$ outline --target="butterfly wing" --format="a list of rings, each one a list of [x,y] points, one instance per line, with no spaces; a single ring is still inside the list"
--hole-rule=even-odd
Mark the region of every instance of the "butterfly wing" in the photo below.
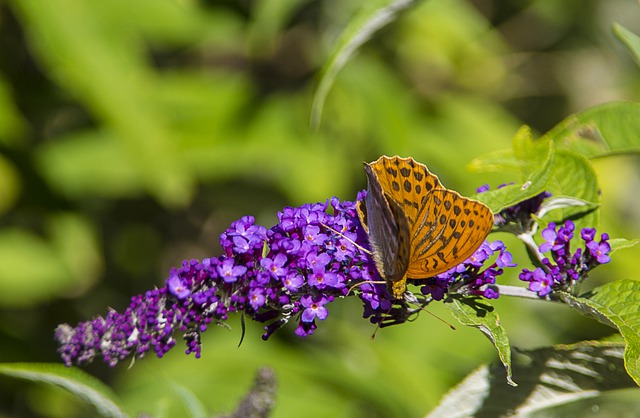
[[[398,203],[410,224],[412,224],[416,221],[422,202],[426,195],[433,190],[444,189],[437,176],[431,173],[424,164],[417,162],[411,158],[407,158],[382,156],[377,160],[369,165],[379,182],[381,188],[388,197]]]
[[[361,202],[356,206],[361,222],[367,231],[377,269],[381,276],[391,285],[396,282],[401,282],[404,287],[404,279],[409,261],[410,226],[402,207],[384,192],[377,176],[369,165],[365,163],[365,171],[368,181],[368,189],[364,209]]]
[[[461,263],[474,253],[484,240],[493,226],[493,214],[487,206],[475,200],[463,197],[456,192],[444,189],[431,191],[425,198],[417,216],[417,220],[412,226],[410,234],[411,238],[411,253],[406,277],[413,279],[420,279],[430,277],[444,272]]]
[[[376,266],[396,298],[401,298],[406,289],[406,278],[419,279],[431,277],[444,272],[461,263],[474,253],[484,240],[493,226],[493,215],[489,208],[480,202],[463,197],[457,193],[444,188],[437,177],[422,164],[408,158],[382,156],[374,162],[365,166],[369,187],[365,202],[366,214],[359,202],[358,209],[360,219],[368,234]]]

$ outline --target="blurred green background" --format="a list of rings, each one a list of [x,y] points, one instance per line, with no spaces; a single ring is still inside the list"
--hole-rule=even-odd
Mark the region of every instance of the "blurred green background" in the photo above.
[[[185,259],[219,255],[218,235],[234,220],[249,213],[267,228],[276,222],[276,212],[285,206],[325,200],[333,195],[351,201],[366,184],[361,164],[382,154],[411,156],[428,165],[447,186],[468,195],[485,182],[495,185],[513,180],[497,174],[473,174],[464,168],[478,154],[507,147],[521,123],[543,133],[573,112],[613,100],[639,100],[640,71],[609,29],[614,21],[640,34],[640,5],[635,0],[435,0],[420,2],[374,36],[344,68],[329,94],[319,129],[308,124],[317,74],[342,29],[365,2],[352,0],[301,1],[111,0],[0,0],[0,361],[58,362],[52,335],[58,322],[75,323],[127,307],[130,296],[162,284],[170,268]],[[122,398],[128,411],[183,416],[175,384],[195,392],[212,412],[230,412],[248,388],[259,366],[274,367],[280,383],[274,416],[422,416],[431,409],[446,390],[481,363],[496,360],[492,345],[474,329],[452,330],[425,314],[414,322],[380,331],[373,342],[369,338],[375,328],[362,318],[361,306],[355,299],[333,302],[328,319],[305,341],[294,336],[292,325],[262,343],[260,325],[250,323],[241,348],[239,318],[231,318],[232,331],[213,327],[204,337],[203,359],[187,358],[180,343],[165,359],[148,358],[111,369],[99,363],[85,369],[109,384]],[[606,336],[613,332],[563,307],[518,300],[499,300],[496,305],[515,346],[528,348]],[[603,188],[602,227],[614,237],[640,236],[640,170],[637,158],[617,157],[594,161]],[[68,417],[93,415],[92,411],[60,390],[0,378],[0,417]],[[597,269],[594,283],[637,275],[638,249],[618,253],[612,264]],[[508,240],[520,263],[526,254],[510,237],[495,237]],[[443,307],[434,307],[434,313],[450,319]],[[515,284],[515,274],[503,280]]]

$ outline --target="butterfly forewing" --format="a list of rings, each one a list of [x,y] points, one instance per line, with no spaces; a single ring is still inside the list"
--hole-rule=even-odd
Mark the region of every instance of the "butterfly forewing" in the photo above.
[[[444,189],[437,176],[428,171],[426,166],[413,160],[412,158],[402,158],[397,156],[391,157],[383,156],[369,165],[375,174],[385,194],[401,206],[405,215],[410,223],[414,223],[423,201],[431,190]]]
[[[460,196],[457,192],[446,190],[436,190],[431,193],[419,212],[418,220],[413,226],[411,232],[411,254],[407,274],[408,278],[419,279],[433,276],[444,272],[456,266],[472,255],[485,239],[493,225],[493,215],[489,208],[480,202]]]

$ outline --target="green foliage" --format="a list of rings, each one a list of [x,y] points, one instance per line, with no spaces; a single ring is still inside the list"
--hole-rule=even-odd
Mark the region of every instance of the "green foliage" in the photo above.
[[[574,298],[569,295],[564,295],[569,304],[585,315],[595,318],[603,322],[602,318],[606,318],[607,322],[616,326],[624,339],[626,344],[624,355],[624,362],[626,370],[636,383],[640,385],[640,281],[625,279],[612,282],[596,288],[578,298]]]
[[[548,416],[583,416],[591,411],[592,403],[579,402],[599,397],[617,390],[636,387],[626,375],[620,358],[624,345],[617,343],[595,342],[586,342],[572,345],[563,345],[529,351],[520,352],[514,365],[514,373],[519,383],[518,396],[514,396],[514,389],[500,383],[501,371],[498,365],[483,366],[472,373],[444,398],[441,404],[427,416],[428,418],[482,416],[530,416],[536,413],[544,413]],[[577,408],[563,414],[557,415],[557,406],[578,403]],[[633,404],[633,398],[629,397],[628,403]]]

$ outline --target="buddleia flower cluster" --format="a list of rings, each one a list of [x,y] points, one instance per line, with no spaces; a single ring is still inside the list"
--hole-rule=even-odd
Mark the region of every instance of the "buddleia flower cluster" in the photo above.
[[[608,234],[604,233],[596,241],[596,230],[592,228],[583,228],[579,234],[585,245],[571,252],[571,242],[574,237],[575,225],[571,220],[567,220],[561,227],[552,222],[542,231],[542,236],[545,241],[538,248],[541,253],[549,253],[551,257],[542,257],[541,262],[541,267],[537,267],[532,271],[525,268],[519,276],[520,280],[528,282],[530,290],[537,293],[541,297],[545,297],[555,290],[567,290],[587,277],[588,272],[599,265],[608,263],[610,259],[609,254],[611,250]]]
[[[56,329],[55,338],[59,346],[58,350],[65,364],[86,364],[99,357],[112,366],[129,357],[142,358],[151,350],[160,358],[176,345],[176,335],[181,334],[186,343],[186,353],[201,357],[201,336],[211,325],[224,324],[231,314],[240,313],[251,319],[265,324],[264,340],[288,322],[296,322],[295,334],[302,337],[313,334],[319,322],[328,317],[328,305],[337,298],[357,295],[363,303],[363,316],[373,323],[403,323],[409,314],[405,301],[392,299],[372,260],[367,239],[356,214],[355,203],[333,198],[327,202],[284,208],[278,215],[279,223],[269,229],[256,224],[253,217],[245,216],[235,222],[221,235],[222,255],[201,260],[188,260],[170,271],[164,286],[133,297],[124,312],[110,311],[104,316],[72,326],[63,323]],[[513,266],[510,254],[500,241],[484,244],[466,261],[452,270],[427,281],[417,281],[423,295],[429,295],[428,300],[441,300],[449,288],[491,298],[497,297],[496,291],[490,287],[506,266]],[[488,267],[482,268],[493,254],[495,259]],[[357,198],[363,199],[366,192],[361,192]]]
[[[225,325],[231,314],[239,314],[264,324],[264,341],[290,321],[295,323],[295,334],[304,337],[313,334],[319,323],[328,317],[330,303],[338,298],[357,295],[363,305],[363,317],[381,327],[403,323],[415,316],[429,303],[445,299],[447,294],[454,293],[494,299],[501,293],[496,280],[508,268],[515,267],[512,256],[501,241],[485,241],[470,258],[445,273],[426,279],[408,281],[420,288],[418,293],[407,292],[402,300],[394,299],[373,263],[366,235],[357,216],[355,203],[334,198],[326,202],[285,208],[278,214],[278,223],[269,229],[256,224],[253,217],[245,216],[235,222],[220,236],[221,256],[183,262],[181,267],[170,270],[164,286],[132,297],[129,306],[122,312],[111,310],[104,316],[72,326],[63,323],[55,331],[58,351],[66,365],[89,363],[99,357],[112,366],[127,358],[142,358],[151,350],[160,358],[176,345],[179,335],[185,340],[186,353],[201,357],[201,334],[213,325]],[[586,229],[580,233],[586,247],[570,253],[569,242],[572,237],[572,222],[558,229],[551,223],[542,233],[545,242],[540,247],[541,252],[551,252],[550,258],[542,259],[542,266],[532,271],[525,269],[519,277],[529,283],[529,288],[544,298],[548,289],[570,286],[598,264],[608,262],[608,236],[604,233],[597,242],[594,230]],[[548,194],[523,202],[496,215],[497,222],[521,222],[536,211]],[[359,193],[358,200],[364,199],[365,191]]]

